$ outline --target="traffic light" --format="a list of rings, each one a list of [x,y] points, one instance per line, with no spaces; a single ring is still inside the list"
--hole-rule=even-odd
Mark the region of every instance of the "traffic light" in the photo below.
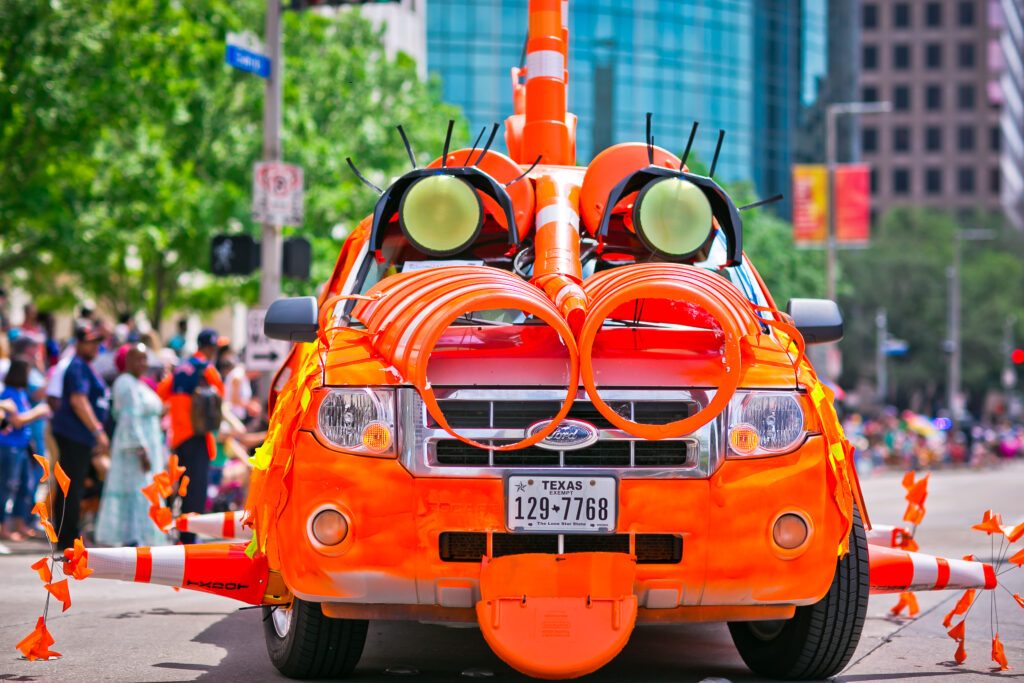
[[[1011,360],[1016,364],[1020,364],[1024,363],[1024,349],[1018,348],[1012,351],[1011,356]]]
[[[310,275],[311,245],[306,239],[299,237],[291,237],[284,240],[282,262],[282,276],[300,279],[308,279]]]
[[[373,4],[396,3],[401,0],[291,0],[290,4],[285,6],[285,9],[293,11],[302,11],[314,7],[335,7],[351,5]]]
[[[211,242],[210,259],[210,269],[213,275],[249,275],[260,267],[260,245],[250,235],[216,235]]]

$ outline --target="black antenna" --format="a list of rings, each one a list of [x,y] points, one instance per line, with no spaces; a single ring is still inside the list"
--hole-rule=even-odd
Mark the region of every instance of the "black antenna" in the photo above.
[[[412,168],[415,169],[417,168],[415,157],[409,140],[402,126],[398,124],[397,129],[401,136],[409,157],[412,164]]]
[[[531,172],[539,163],[541,161],[542,155],[538,155],[537,159],[533,163],[530,167],[519,176],[505,185],[506,188],[514,184],[523,178]]]
[[[713,177],[724,137],[726,131],[720,129],[716,146],[709,172],[708,177]]]
[[[486,130],[486,125],[481,130],[473,144],[472,148],[468,153],[465,161],[463,165],[466,166],[476,150],[477,146]]]
[[[646,118],[646,134],[645,138],[647,146],[649,165],[654,165],[654,157],[653,138],[651,132],[652,113],[647,111]]]
[[[347,157],[346,160],[354,174],[365,184],[376,191],[380,194],[385,193],[382,189],[378,187],[361,174],[352,161],[350,157]]]
[[[521,55],[519,66],[520,71],[524,69],[526,65],[527,55],[527,50],[529,38],[529,32],[528,30],[524,40]]]
[[[483,159],[490,147],[493,142],[499,127],[499,123],[494,123],[491,133],[485,145],[480,154],[476,160],[473,165],[477,165]]]
[[[698,122],[694,120],[691,130],[681,161],[679,169],[681,172],[685,165],[696,133],[698,128]]]
[[[452,133],[453,132],[454,120],[449,120],[446,136],[443,149],[443,153],[441,161],[441,166],[442,168],[446,167],[446,163],[449,150]]]
[[[779,201],[783,199],[784,195],[780,193],[769,198],[764,199],[739,207],[738,210],[746,210],[754,208]]]

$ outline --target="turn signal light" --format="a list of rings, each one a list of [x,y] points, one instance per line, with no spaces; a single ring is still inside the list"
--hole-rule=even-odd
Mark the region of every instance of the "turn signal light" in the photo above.
[[[733,427],[730,433],[730,444],[732,448],[737,454],[744,455],[751,454],[757,449],[759,442],[759,437],[757,431],[753,426],[746,424],[740,424]]]
[[[773,541],[781,548],[788,550],[795,550],[805,543],[808,537],[808,526],[804,519],[797,514],[787,513],[780,516],[776,521],[773,528]]]
[[[342,513],[333,509],[325,509],[316,514],[311,525],[311,532],[315,540],[322,545],[327,547],[336,546],[344,541],[348,534],[349,528],[348,522]]]
[[[362,442],[365,447],[372,452],[381,453],[385,451],[390,447],[392,439],[390,429],[383,423],[376,422],[368,425],[364,430],[362,436]]]

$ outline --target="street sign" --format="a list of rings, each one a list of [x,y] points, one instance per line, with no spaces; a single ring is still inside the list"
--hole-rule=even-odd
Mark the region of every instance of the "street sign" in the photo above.
[[[247,370],[264,372],[269,371],[274,372],[280,367],[292,348],[292,344],[286,341],[270,339],[264,335],[264,320],[266,311],[261,309],[253,309],[248,312],[247,321],[247,334],[243,361]]]
[[[909,343],[905,340],[893,337],[889,337],[885,342],[884,347],[884,352],[886,356],[899,356],[906,355],[909,350]]]
[[[303,171],[301,167],[277,162],[257,162],[254,167],[252,218],[255,222],[283,226],[298,226],[303,223],[304,183]]]
[[[227,33],[225,60],[227,64],[235,68],[246,72],[253,73],[263,78],[269,78],[271,71],[271,60],[265,53],[264,48],[258,37],[251,32],[247,31],[240,34],[232,33]]]

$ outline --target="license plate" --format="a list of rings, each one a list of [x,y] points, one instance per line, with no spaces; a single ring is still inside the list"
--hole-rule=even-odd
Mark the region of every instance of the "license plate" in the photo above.
[[[509,476],[506,483],[506,496],[507,506],[506,523],[509,530],[517,532],[602,533],[614,531],[617,521],[617,478],[605,476],[564,476],[543,474],[539,475],[517,475]]]

